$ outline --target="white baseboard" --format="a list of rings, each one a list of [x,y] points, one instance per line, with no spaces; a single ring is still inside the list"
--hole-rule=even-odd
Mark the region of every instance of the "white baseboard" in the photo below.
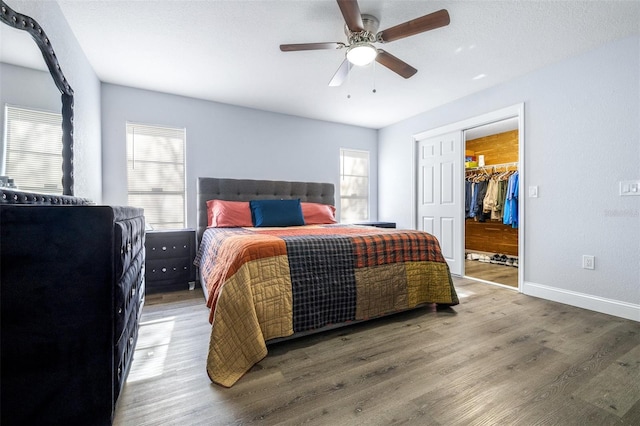
[[[602,313],[640,322],[640,305],[600,297],[561,289],[540,284],[524,281],[522,291],[524,294],[569,305]]]

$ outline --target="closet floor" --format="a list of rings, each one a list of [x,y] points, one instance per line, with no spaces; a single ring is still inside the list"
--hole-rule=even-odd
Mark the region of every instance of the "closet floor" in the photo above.
[[[517,288],[518,286],[518,268],[511,266],[500,265],[482,262],[475,260],[465,260],[465,276],[501,284]]]

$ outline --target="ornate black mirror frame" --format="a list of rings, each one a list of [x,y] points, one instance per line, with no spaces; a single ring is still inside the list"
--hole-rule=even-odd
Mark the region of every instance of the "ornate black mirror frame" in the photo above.
[[[62,167],[63,175],[62,179],[63,195],[74,195],[73,180],[73,109],[74,91],[66,80],[49,39],[38,23],[30,17],[16,12],[3,1],[1,1],[0,21],[14,28],[28,32],[34,40],[41,52],[56,86],[61,93],[62,107]]]

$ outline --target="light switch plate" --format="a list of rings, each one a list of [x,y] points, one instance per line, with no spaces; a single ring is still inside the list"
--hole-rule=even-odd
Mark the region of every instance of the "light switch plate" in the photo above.
[[[531,198],[537,198],[538,196],[538,186],[529,186],[528,191],[530,199]]]
[[[640,194],[640,180],[632,180],[628,181],[620,181],[620,191],[619,195],[624,196],[634,196],[632,195],[639,196]]]

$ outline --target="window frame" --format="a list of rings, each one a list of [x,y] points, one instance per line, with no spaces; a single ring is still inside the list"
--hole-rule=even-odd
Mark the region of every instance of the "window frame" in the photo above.
[[[125,148],[125,156],[127,176],[127,204],[131,206],[130,195],[149,195],[153,194],[158,195],[164,194],[169,195],[182,195],[182,208],[181,210],[182,220],[181,224],[177,227],[164,226],[164,224],[176,223],[178,222],[152,222],[147,219],[147,224],[157,230],[168,230],[185,229],[187,225],[187,132],[185,127],[176,127],[165,125],[160,125],[137,122],[127,121],[125,128],[126,139]],[[166,132],[165,138],[170,138],[170,132],[181,133],[182,151],[182,162],[169,162],[165,164],[182,165],[182,186],[180,191],[175,190],[171,191],[154,191],[153,187],[149,190],[144,191],[140,190],[131,190],[130,186],[130,170],[132,170],[131,161],[134,165],[137,159],[130,160],[129,156],[130,132],[130,128],[144,129],[159,133]],[[135,206],[145,208],[144,204]],[[135,144],[135,140],[130,143]],[[144,163],[144,159],[139,161]],[[135,157],[135,152],[132,156]]]
[[[343,200],[349,200],[362,199],[366,200],[366,217],[354,219],[347,219],[351,222],[362,222],[369,221],[371,217],[371,154],[369,150],[346,148],[340,148],[340,173],[339,177],[340,185],[340,210],[341,222],[345,221],[343,214],[344,211],[343,206],[345,204]],[[351,174],[346,174],[344,168],[344,157],[350,153],[366,154],[366,159],[367,165],[366,176]],[[346,176],[366,178],[366,196],[355,196],[357,197],[343,195],[342,187],[342,183],[345,177]],[[352,154],[351,158],[356,158],[356,156]]]

